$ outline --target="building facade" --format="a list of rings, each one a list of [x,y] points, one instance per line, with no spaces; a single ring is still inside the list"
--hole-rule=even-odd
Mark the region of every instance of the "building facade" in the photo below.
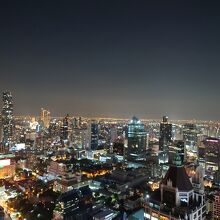
[[[165,176],[161,182],[159,189],[155,191],[151,196],[146,196],[144,219],[147,220],[155,220],[159,219],[166,220],[175,220],[179,219],[192,220],[199,220],[206,219],[206,205],[203,193],[195,191],[183,165],[182,164],[180,156],[177,154],[174,159],[173,165],[171,165]]]
[[[128,159],[133,158],[139,157],[141,156],[145,156],[144,154],[146,151],[146,136],[145,125],[137,118],[135,117],[134,116],[128,125],[128,140],[127,149],[127,153],[126,155]]]
[[[5,146],[9,146],[12,143],[13,139],[14,122],[13,119],[14,119],[13,114],[13,102],[11,92],[3,92],[3,102],[2,115],[2,119],[3,137],[3,142]]]
[[[213,206],[213,219],[215,220],[220,219],[220,192],[219,192],[215,194],[213,204],[212,202]]]
[[[97,150],[98,148],[99,133],[98,124],[94,122],[90,124],[89,124],[88,128],[89,140],[89,145],[90,143],[89,149],[92,150]]]
[[[168,149],[169,144],[172,142],[172,123],[171,125],[168,121],[168,117],[167,116],[163,116],[163,119],[161,123],[160,124],[160,132],[159,145],[159,149],[162,151],[167,151]]]
[[[206,138],[203,142],[205,151],[205,170],[207,174],[213,176],[216,171],[219,170],[220,170],[220,159],[219,161],[220,155],[220,140],[217,138],[216,138],[208,137],[210,138]]]
[[[198,132],[195,124],[184,124],[183,127],[183,138],[187,151],[192,152],[193,152],[197,153],[198,151],[197,143],[198,141]]]
[[[45,109],[41,108],[41,113],[40,117],[42,124],[43,122],[44,127],[49,128],[51,118],[50,111],[49,111]]]

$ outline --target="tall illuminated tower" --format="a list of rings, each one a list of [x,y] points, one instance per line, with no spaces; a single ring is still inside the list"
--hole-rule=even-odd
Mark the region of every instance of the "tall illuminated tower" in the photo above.
[[[89,146],[90,150],[97,150],[98,148],[98,143],[99,133],[98,124],[94,122],[92,122],[88,127],[89,142],[90,148]]]
[[[51,118],[50,113],[51,112],[45,109],[41,108],[41,113],[40,118],[44,126],[44,127],[49,128]]]
[[[9,146],[13,139],[13,102],[11,92],[6,91],[8,92],[3,92],[3,103],[2,114],[2,118],[3,136],[3,141],[4,145]]]
[[[169,143],[173,142],[172,141],[172,123],[171,125],[168,121],[168,117],[167,116],[163,116],[163,120],[160,124],[160,133],[159,146],[161,151],[166,151],[168,148]]]
[[[69,115],[67,114],[65,118],[63,120],[63,124],[61,128],[61,139],[64,140],[68,140],[68,136],[69,126]]]
[[[128,159],[144,157],[144,154],[146,150],[146,136],[145,125],[137,118],[135,117],[134,116],[128,125],[128,140],[127,153],[127,157]]]
[[[159,156],[159,163],[167,163],[169,159],[169,145],[171,144],[172,140],[172,123],[171,125],[168,121],[168,117],[167,116],[163,116],[163,119],[161,123],[160,124],[160,130],[159,147],[159,151],[160,149]]]
[[[183,127],[183,139],[185,143],[187,151],[195,153],[199,152],[198,151],[197,147],[198,137],[198,132],[197,128],[195,124],[184,124]]]

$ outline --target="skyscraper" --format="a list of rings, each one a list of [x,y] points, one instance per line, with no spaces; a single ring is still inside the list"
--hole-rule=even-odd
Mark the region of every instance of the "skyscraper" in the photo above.
[[[61,139],[64,140],[68,140],[68,136],[69,126],[69,115],[67,114],[65,118],[63,120],[63,124],[61,128]]]
[[[145,125],[137,118],[135,117],[134,116],[128,125],[128,139],[127,154],[127,158],[133,158],[143,156],[146,151],[146,136]]]
[[[50,113],[51,112],[45,109],[41,108],[41,118],[40,118],[44,126],[44,127],[49,128],[51,118]]]
[[[49,133],[51,137],[55,137],[60,136],[60,127],[59,122],[55,119],[54,119],[50,121],[50,124],[48,129],[49,131]]]
[[[214,138],[210,137],[204,140],[203,143],[205,147],[205,166],[206,174],[211,176],[213,175],[215,171],[220,170],[220,159],[219,161],[220,155],[220,141],[218,138]]]
[[[160,124],[160,131],[159,146],[159,150],[160,150],[158,155],[159,163],[161,163],[163,164],[168,162],[169,158],[169,145],[171,144],[172,140],[172,124],[168,123],[168,118],[167,116],[163,116],[163,119],[161,123]]]
[[[113,144],[116,140],[118,136],[117,135],[117,127],[116,126],[112,126],[110,129],[110,145],[114,145]]]
[[[2,118],[3,136],[3,141],[4,145],[10,145],[13,139],[13,102],[11,92],[7,91],[5,92],[3,92],[3,101]]]
[[[90,145],[90,149],[93,150],[97,150],[98,148],[98,124],[94,123],[91,123],[89,126],[89,133],[91,134],[90,138],[91,137]]]
[[[168,118],[167,116],[163,116],[163,119],[161,123],[160,124],[160,132],[159,147],[161,151],[167,151],[169,143],[173,142],[172,141],[172,124],[168,123]]]
[[[197,153],[198,151],[197,146],[198,136],[198,132],[195,124],[184,124],[183,127],[183,140],[184,140],[187,151],[192,152],[193,152]]]

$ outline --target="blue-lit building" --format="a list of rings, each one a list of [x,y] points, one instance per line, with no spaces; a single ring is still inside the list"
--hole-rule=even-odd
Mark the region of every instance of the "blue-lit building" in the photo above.
[[[145,156],[146,148],[146,134],[145,125],[137,118],[135,117],[134,116],[128,125],[128,138],[127,155],[126,153],[127,159],[128,159],[144,157]]]

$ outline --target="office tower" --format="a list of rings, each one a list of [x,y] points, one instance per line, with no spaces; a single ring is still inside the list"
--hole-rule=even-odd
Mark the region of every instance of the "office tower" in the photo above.
[[[69,126],[69,115],[67,114],[63,120],[63,123],[61,129],[61,140],[68,140],[68,136]]]
[[[183,140],[183,138],[182,125],[174,124],[173,123],[172,128],[173,140]]]
[[[206,219],[206,206],[204,198],[204,194],[199,192],[195,191],[183,165],[182,165],[180,156],[177,154],[174,159],[173,164],[169,168],[165,176],[161,182],[160,188],[154,191],[150,196],[146,196],[145,207],[144,219],[148,220],[152,219],[157,220],[161,219],[166,220],[177,220],[181,219],[196,220],[202,220]]]
[[[163,119],[161,123],[160,124],[160,133],[159,144],[159,148],[158,159],[160,164],[164,164],[168,162],[169,158],[169,146],[172,142],[172,123],[171,125],[168,121],[168,117],[167,116],[163,116]]]
[[[197,147],[198,133],[197,129],[195,124],[187,124],[183,125],[183,139],[185,143],[186,149],[188,152],[197,153],[198,151]]]
[[[50,113],[51,112],[45,109],[41,108],[41,112],[40,119],[43,124],[43,125],[45,128],[49,128],[51,118]]]
[[[114,145],[113,144],[117,139],[118,135],[117,134],[117,127],[116,126],[112,126],[110,129],[110,145]]]
[[[172,123],[171,125],[168,121],[168,117],[167,116],[163,116],[163,119],[161,123],[160,124],[160,132],[159,145],[159,149],[162,151],[167,151],[168,149],[169,144],[172,142]]]
[[[98,148],[98,141],[99,137],[98,124],[93,122],[94,123],[92,123],[88,126],[88,130],[90,142],[90,150],[97,150]]]
[[[89,143],[91,139],[88,134],[88,129],[80,128],[74,128],[72,131],[73,136],[72,143],[73,141],[73,145],[75,149],[84,150],[89,149],[90,145],[90,143]]]
[[[131,121],[129,122],[128,127],[128,139],[127,154],[126,152],[127,159],[133,159],[143,157],[145,157],[146,147],[146,135],[145,126],[138,118],[134,117],[133,117]]]
[[[57,120],[55,119],[54,119],[50,121],[49,130],[48,128],[50,136],[51,137],[56,137],[60,136],[60,126]]]
[[[220,140],[216,138],[214,138],[208,137],[210,138],[206,138],[203,142],[205,151],[205,166],[206,174],[211,176],[213,175],[215,171],[220,170]]]
[[[14,128],[13,119],[13,102],[11,92],[6,91],[8,92],[3,92],[3,101],[2,118],[3,136],[3,141],[4,145],[10,145],[13,139],[13,132]]]

